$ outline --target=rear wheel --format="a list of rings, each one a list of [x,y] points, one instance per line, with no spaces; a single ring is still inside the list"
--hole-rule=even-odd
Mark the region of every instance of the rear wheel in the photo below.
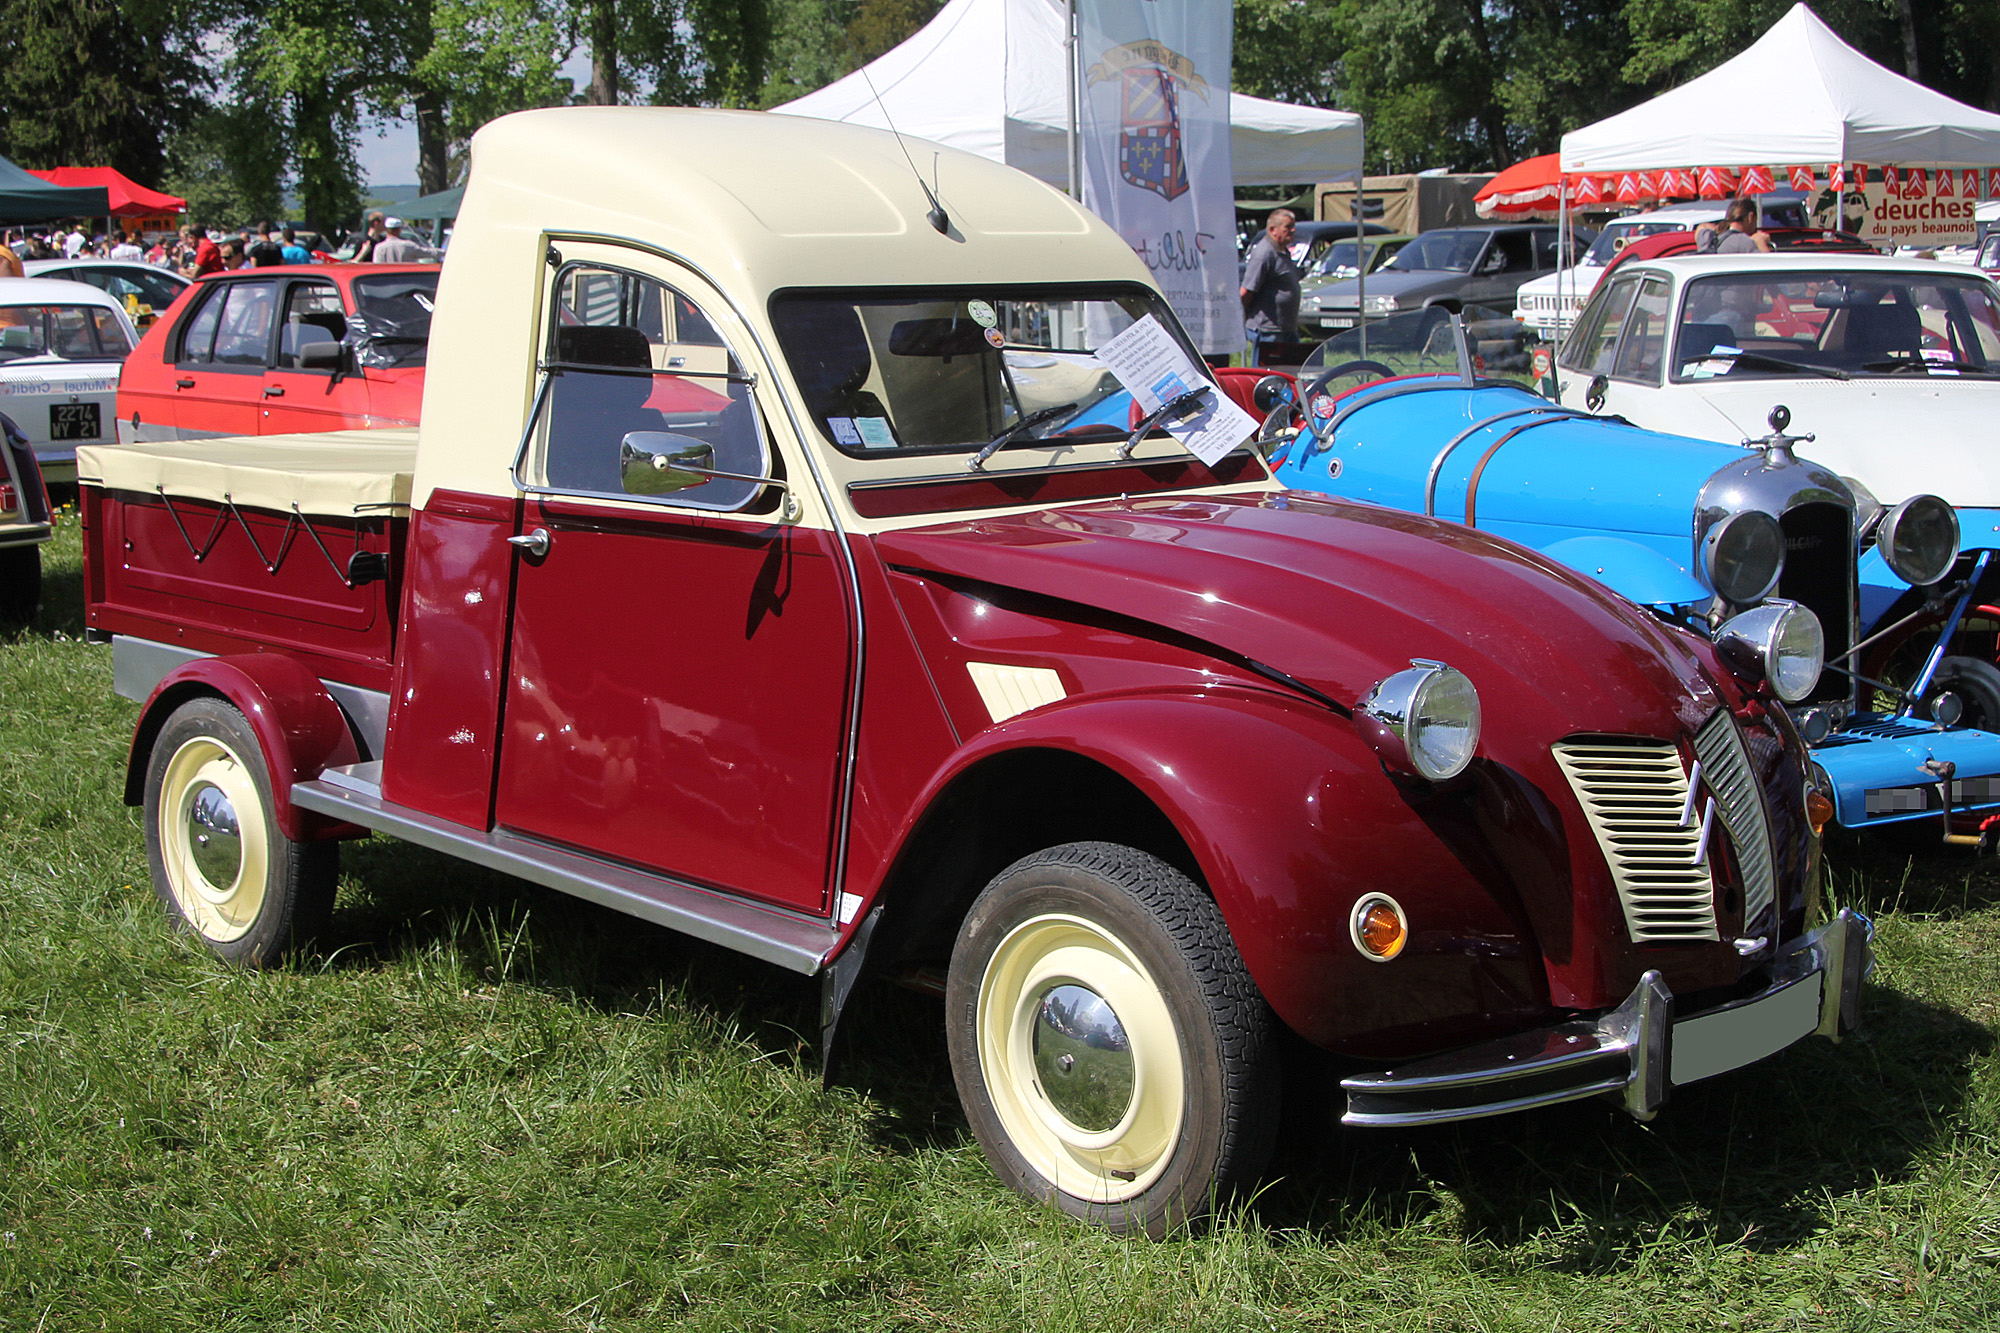
[[[42,600],[43,579],[39,544],[0,548],[0,624],[21,625],[31,622],[39,610]]]
[[[1150,855],[1104,842],[1056,847],[1016,863],[988,884],[961,927],[947,982],[947,1025],[954,1074],[971,1126],[1000,1178],[1019,1191],[1110,1229],[1160,1236],[1179,1223],[1199,1217],[1255,1181],[1271,1150],[1279,1093],[1273,1018],[1242,963],[1214,902],[1182,874]]]
[[[145,789],[145,828],[149,861],[156,892],[170,912],[221,958],[254,967],[270,966],[309,941],[330,915],[338,872],[338,844],[333,842],[299,843],[286,838],[275,821],[271,783],[257,739],[241,713],[223,700],[200,697],[181,706],[166,722],[152,748]]]

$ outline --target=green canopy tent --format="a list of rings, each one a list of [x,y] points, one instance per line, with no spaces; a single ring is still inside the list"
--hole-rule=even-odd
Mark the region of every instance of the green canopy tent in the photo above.
[[[388,207],[385,211],[392,211],[406,220],[433,221],[446,221],[454,219],[459,210],[465,186],[458,186],[416,198],[402,205]]]
[[[11,224],[51,220],[61,218],[105,217],[112,212],[107,190],[101,187],[70,188],[56,186],[42,180],[4,158],[0,158],[0,223]]]

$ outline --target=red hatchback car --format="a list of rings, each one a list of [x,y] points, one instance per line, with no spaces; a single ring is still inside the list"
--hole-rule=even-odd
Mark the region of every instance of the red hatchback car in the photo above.
[[[156,321],[125,364],[117,397],[118,439],[123,442],[309,432],[414,425],[419,417],[428,337],[439,272],[437,265],[356,265],[279,266],[211,275],[195,283]]]

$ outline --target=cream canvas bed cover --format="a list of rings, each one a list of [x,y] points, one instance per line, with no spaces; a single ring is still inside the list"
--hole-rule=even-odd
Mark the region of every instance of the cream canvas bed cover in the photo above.
[[[416,428],[402,428],[240,438],[219,438],[81,447],[77,452],[78,482],[107,489],[231,503],[239,507],[337,517],[376,513],[409,503],[417,442]]]

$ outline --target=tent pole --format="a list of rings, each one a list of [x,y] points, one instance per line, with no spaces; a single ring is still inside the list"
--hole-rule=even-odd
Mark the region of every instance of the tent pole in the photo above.
[[[1357,326],[1359,330],[1359,354],[1361,359],[1367,359],[1366,308],[1365,280],[1369,256],[1363,242],[1363,195],[1365,179],[1365,120],[1359,128],[1361,148],[1355,176],[1355,195],[1352,213],[1357,259]]]
[[[1066,55],[1066,89],[1068,108],[1066,160],[1069,182],[1069,194],[1081,202],[1080,135],[1080,102],[1078,90],[1079,41],[1077,0],[1069,0],[1066,9],[1065,51]]]

